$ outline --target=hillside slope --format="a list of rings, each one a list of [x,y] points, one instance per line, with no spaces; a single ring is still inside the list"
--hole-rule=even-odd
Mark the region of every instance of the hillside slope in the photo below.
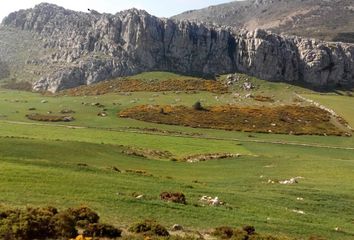
[[[354,44],[330,43],[296,37],[289,37],[273,34],[260,30],[238,33],[227,27],[209,27],[204,24],[166,19],[160,19],[140,10],[132,9],[114,14],[101,14],[94,11],[87,13],[71,11],[52,4],[42,3],[31,9],[14,12],[5,18],[0,29],[1,42],[0,47],[0,60],[5,61],[2,65],[11,70],[4,77],[34,82],[33,89],[37,91],[49,91],[54,92],[83,85],[88,85],[116,77],[125,76],[147,71],[167,71],[200,76],[207,76],[235,72],[242,72],[267,80],[299,83],[304,82],[319,87],[354,84]],[[21,40],[28,39],[28,43]]]
[[[305,37],[311,37],[323,40],[332,41],[354,42],[354,0],[247,0],[245,1],[235,1],[225,4],[218,5],[195,11],[188,11],[172,18],[180,20],[184,19],[191,20],[196,20],[252,30],[258,28],[270,30],[275,33],[281,33]]]

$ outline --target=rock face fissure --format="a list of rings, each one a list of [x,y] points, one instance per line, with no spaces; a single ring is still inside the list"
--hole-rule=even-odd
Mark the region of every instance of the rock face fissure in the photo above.
[[[145,71],[159,70],[176,72],[203,76],[227,73],[238,71],[259,77],[266,80],[296,82],[303,81],[315,86],[340,85],[353,84],[354,68],[354,45],[341,43],[330,43],[295,37],[288,37],[272,34],[262,30],[256,30],[251,32],[237,33],[230,28],[222,27],[208,27],[200,23],[162,19],[150,15],[144,11],[133,9],[121,12],[114,15],[100,13],[93,11],[86,13],[72,11],[50,4],[42,3],[29,10],[23,10],[12,13],[2,21],[3,27],[35,32],[39,40],[43,43],[43,47],[50,50],[45,58],[33,61],[40,64],[53,65],[53,69],[45,74],[33,84],[33,89],[39,91],[49,91],[53,92],[86,84],[90,84],[115,77],[130,75]]]

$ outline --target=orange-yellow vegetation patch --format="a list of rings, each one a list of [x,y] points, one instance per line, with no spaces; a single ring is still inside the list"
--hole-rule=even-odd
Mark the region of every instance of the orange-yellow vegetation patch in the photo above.
[[[228,88],[220,82],[212,80],[194,79],[179,79],[157,80],[145,80],[123,79],[118,80],[107,81],[92,85],[86,86],[82,86],[64,91],[60,93],[72,96],[95,95],[100,95],[108,93],[121,92],[134,92],[145,91],[150,92],[173,91],[207,91],[217,93],[226,93],[228,90]]]
[[[327,112],[321,109],[311,106],[298,106],[294,105],[271,107],[240,107],[232,105],[218,106],[210,107],[204,110],[198,110],[183,106],[177,106],[145,105],[141,105],[121,111],[118,116],[122,117],[156,123],[188,126],[196,128],[207,128],[229,130],[251,132],[276,133],[300,135],[344,135],[345,133],[336,127],[331,121],[331,115]]]

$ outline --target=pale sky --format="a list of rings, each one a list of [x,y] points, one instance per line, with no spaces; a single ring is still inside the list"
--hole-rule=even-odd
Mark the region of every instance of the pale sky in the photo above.
[[[212,5],[215,5],[233,1],[231,0],[0,0],[0,21],[11,12],[21,9],[31,8],[37,4],[43,2],[49,2],[70,9],[81,11],[87,11],[88,8],[96,10],[100,12],[113,13],[130,8],[134,8],[143,9],[156,16],[161,17],[169,17],[188,10],[198,9]]]

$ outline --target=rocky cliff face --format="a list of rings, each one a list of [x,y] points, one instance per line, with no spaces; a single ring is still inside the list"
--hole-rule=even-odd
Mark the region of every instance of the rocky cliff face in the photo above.
[[[296,82],[303,81],[318,86],[353,83],[354,69],[354,46],[349,44],[319,42],[314,40],[279,36],[259,30],[236,34],[232,29],[208,27],[201,24],[184,21],[176,21],[168,19],[160,19],[150,15],[144,11],[134,9],[121,12],[114,15],[98,13],[94,11],[90,13],[75,12],[50,4],[40,4],[34,8],[13,13],[3,20],[2,25],[7,28],[14,28],[26,32],[35,32],[38,39],[46,50],[47,55],[39,59],[29,60],[29,64],[52,66],[50,71],[43,73],[38,81],[33,84],[34,90],[42,91],[47,90],[52,92],[85,84],[90,84],[115,77],[138,73],[143,71],[162,70],[198,75],[213,75],[238,71],[250,74],[268,80]]]
[[[231,1],[227,3],[208,7],[203,9],[185,12],[171,18],[182,20],[194,20],[223,25],[246,29],[251,31],[257,28],[270,30],[275,33],[280,33],[313,38],[329,41],[341,41],[354,43],[354,0],[244,0],[240,1]]]

